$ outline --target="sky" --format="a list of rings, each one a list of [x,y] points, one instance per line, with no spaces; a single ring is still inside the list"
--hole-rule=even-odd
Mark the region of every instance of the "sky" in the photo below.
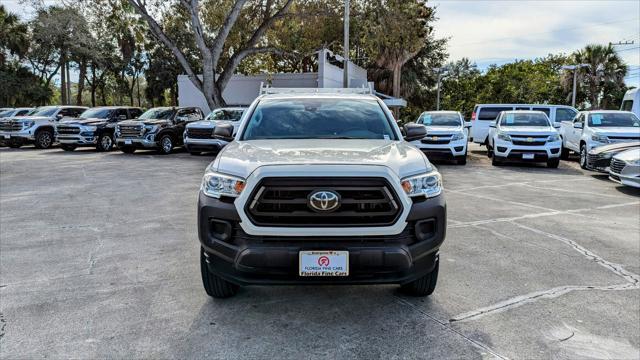
[[[616,46],[618,53],[631,68],[625,82],[631,86],[640,87],[640,0],[429,0],[428,4],[436,7],[438,20],[435,25],[436,36],[449,38],[449,46],[450,60],[456,60],[466,57],[477,64],[480,69],[484,70],[491,64],[503,64],[519,59],[532,59],[545,56],[551,53],[563,53],[568,54],[591,43],[603,44],[632,41],[634,45]],[[10,10],[27,19],[32,12],[19,0],[0,0]],[[56,0],[44,0],[48,4],[56,3]]]

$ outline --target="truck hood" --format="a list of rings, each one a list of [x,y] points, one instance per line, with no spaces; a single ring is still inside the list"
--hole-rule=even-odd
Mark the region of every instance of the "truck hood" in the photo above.
[[[23,121],[50,121],[54,120],[50,117],[36,116],[23,116],[21,117],[17,117],[9,118],[6,120]]]
[[[627,150],[620,153],[614,156],[615,159],[617,159],[625,161],[631,161],[640,159],[640,149],[634,149],[630,150]]]
[[[281,140],[272,140],[233,141],[222,150],[210,167],[212,170],[245,178],[258,168],[263,166],[278,165],[336,165],[349,164],[385,166],[392,170],[399,178],[427,171],[432,168],[425,155],[419,150],[405,142],[382,140],[315,139],[293,140]]]
[[[462,126],[425,126],[427,130],[427,134],[430,135],[434,135],[449,134],[453,133],[460,132],[463,130]]]
[[[558,133],[556,129],[552,127],[541,127],[533,126],[529,127],[521,126],[501,126],[500,130],[510,135],[542,135],[540,136],[547,135],[552,135]]]
[[[233,126],[236,127],[239,123],[238,121],[218,120],[201,120],[203,121],[198,121],[190,123],[186,126],[189,128],[205,128],[209,129],[211,128],[215,128],[215,126],[220,125],[228,124]]]
[[[607,136],[640,136],[640,128],[636,127],[593,127],[591,128],[595,133]]]
[[[120,125],[134,126],[139,125],[166,125],[170,123],[170,121],[169,120],[159,119],[145,119],[143,120],[125,120],[118,123]]]
[[[60,120],[59,124],[70,125],[92,126],[105,124],[107,121],[107,119],[93,118],[88,118],[86,119],[72,119],[61,121]]]

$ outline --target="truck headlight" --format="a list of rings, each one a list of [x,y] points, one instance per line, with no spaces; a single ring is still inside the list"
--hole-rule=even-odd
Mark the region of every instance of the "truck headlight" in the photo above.
[[[246,184],[245,180],[240,178],[213,172],[209,172],[204,175],[201,187],[201,189],[205,195],[215,198],[220,198],[221,196],[238,197],[244,189]]]
[[[640,159],[636,159],[628,161],[627,160],[627,164],[634,166],[640,166]]]
[[[97,127],[95,126],[84,126],[80,129],[84,132],[95,132],[97,129]]]
[[[451,141],[461,140],[464,139],[464,132],[454,133],[451,139]]]
[[[497,136],[498,138],[499,139],[503,141],[510,142],[512,141],[510,135],[502,132],[498,132]]]
[[[406,194],[411,197],[424,195],[426,197],[434,197],[439,195],[442,191],[442,179],[440,174],[437,171],[433,171],[429,173],[411,177],[402,180],[401,185]]]
[[[159,128],[158,125],[145,125],[145,132],[148,133],[153,133],[157,132],[158,128]]]
[[[27,129],[33,126],[34,126],[35,122],[36,121],[25,121],[21,124],[23,124],[23,129]]]
[[[603,135],[597,134],[593,134],[592,136],[592,140],[596,142],[605,143],[609,143],[609,141],[608,137]]]
[[[560,137],[559,134],[553,134],[548,137],[548,142],[555,142],[560,141]]]

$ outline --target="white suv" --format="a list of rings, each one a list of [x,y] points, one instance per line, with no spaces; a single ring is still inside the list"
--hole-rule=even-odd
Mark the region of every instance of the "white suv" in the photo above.
[[[427,136],[422,139],[412,142],[412,144],[421,150],[432,160],[438,159],[453,160],[462,165],[466,164],[468,138],[465,129],[471,126],[465,124],[462,114],[454,111],[432,111],[422,113],[416,123],[423,125],[427,128]]]
[[[544,112],[535,111],[502,111],[498,117],[495,123],[491,125],[488,137],[488,156],[492,158],[492,165],[499,165],[504,161],[508,160],[538,162],[546,162],[548,167],[557,168],[560,160],[561,139],[558,132]]]
[[[250,107],[235,137],[231,124],[215,127],[214,135],[231,141],[206,169],[199,196],[198,213],[199,238],[201,245],[201,270],[204,288],[213,298],[234,296],[240,285],[313,284],[400,284],[403,290],[411,294],[425,296],[434,292],[438,274],[438,250],[444,239],[446,227],[446,208],[440,175],[424,154],[407,142],[427,135],[423,125],[406,125],[404,139],[389,110],[382,101],[364,89],[278,89],[266,88]]]

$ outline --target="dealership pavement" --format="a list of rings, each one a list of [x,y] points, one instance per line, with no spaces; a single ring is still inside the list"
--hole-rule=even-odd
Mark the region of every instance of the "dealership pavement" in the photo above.
[[[474,147],[467,166],[441,165],[448,203],[449,229],[441,253],[440,279],[434,296],[423,299],[402,296],[395,286],[247,287],[231,300],[212,300],[202,290],[196,224],[196,197],[202,174],[212,156],[191,156],[183,152],[164,157],[144,151],[130,155],[79,150],[68,154],[59,149],[43,151],[28,148],[0,150],[0,358],[201,358],[563,358],[640,358],[640,192],[608,182],[607,177],[580,170],[576,162],[562,162],[559,169],[531,166],[492,167],[479,148]]]

